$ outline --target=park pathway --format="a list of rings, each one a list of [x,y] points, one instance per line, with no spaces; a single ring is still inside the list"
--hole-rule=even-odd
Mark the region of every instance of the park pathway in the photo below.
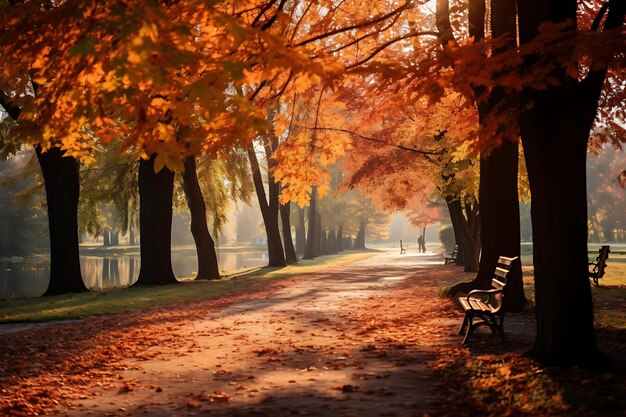
[[[176,338],[183,338],[187,343],[150,361],[131,363],[128,370],[118,376],[127,384],[125,389],[102,389],[97,396],[79,401],[59,415],[139,415],[162,416],[186,415],[271,416],[294,415],[329,416],[421,416],[440,408],[441,386],[434,382],[430,362],[436,359],[437,351],[458,343],[458,337],[451,338],[459,323],[459,313],[446,306],[447,314],[440,314],[444,301],[436,296],[441,284],[433,267],[442,263],[439,256],[401,255],[385,252],[369,259],[325,273],[287,282],[282,289],[266,298],[243,301],[176,329]],[[421,299],[414,299],[406,305],[387,293],[406,287],[410,278],[420,278]]]
[[[0,411],[21,410],[17,415],[51,414],[62,416],[294,416],[424,416],[467,415],[451,410],[449,398],[460,388],[438,373],[442,359],[465,351],[456,332],[463,316],[450,300],[438,297],[439,289],[462,279],[459,267],[442,265],[441,255],[400,254],[385,250],[366,260],[307,275],[263,283],[241,293],[200,301],[105,317],[99,317],[29,329],[5,335],[6,351],[3,356],[14,363],[5,363]],[[494,338],[486,336],[488,350]]]

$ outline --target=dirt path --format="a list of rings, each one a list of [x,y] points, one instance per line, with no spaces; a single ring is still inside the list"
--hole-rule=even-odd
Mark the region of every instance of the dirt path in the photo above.
[[[87,321],[73,325],[81,344],[93,333],[92,350],[87,349],[75,362],[86,362],[83,379],[72,364],[59,360],[52,377],[44,371],[40,380],[20,384],[30,388],[59,380],[59,374],[68,373],[58,391],[46,391],[44,396],[54,404],[60,401],[60,415],[83,416],[187,416],[191,415],[242,416],[421,416],[429,414],[445,415],[447,394],[457,389],[436,377],[436,361],[447,352],[459,348],[460,338],[456,333],[462,315],[450,301],[437,297],[438,290],[459,271],[453,266],[442,268],[440,256],[401,255],[386,251],[370,259],[324,273],[282,281],[276,288],[254,296],[237,298],[207,313],[203,304],[197,304],[179,312],[173,309],[162,317],[156,314]],[[489,349],[490,341],[486,345],[478,343],[474,349]],[[47,329],[52,339],[56,329]],[[524,331],[512,338],[524,338]],[[60,395],[66,395],[63,401],[55,400]]]

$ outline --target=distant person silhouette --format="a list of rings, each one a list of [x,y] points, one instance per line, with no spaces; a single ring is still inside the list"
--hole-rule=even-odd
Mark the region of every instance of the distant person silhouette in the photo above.
[[[425,248],[425,241],[423,237],[424,236],[419,236],[417,240],[418,245],[419,247],[418,251],[421,253],[425,253],[426,249]]]

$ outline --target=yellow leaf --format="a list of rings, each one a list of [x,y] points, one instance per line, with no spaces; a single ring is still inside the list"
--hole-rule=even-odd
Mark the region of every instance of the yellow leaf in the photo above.
[[[160,172],[165,166],[165,159],[159,154],[156,155],[154,162],[154,170],[155,174]]]

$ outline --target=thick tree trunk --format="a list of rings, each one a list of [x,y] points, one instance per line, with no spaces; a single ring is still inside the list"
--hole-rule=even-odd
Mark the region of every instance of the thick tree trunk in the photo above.
[[[319,245],[318,241],[318,237],[316,237],[317,230],[317,216],[316,209],[317,191],[316,187],[314,187],[311,194],[311,199],[309,208],[308,219],[308,232],[306,242],[306,246],[304,255],[304,259],[315,259],[317,251],[315,247]]]
[[[290,214],[290,202],[284,205],[280,205],[280,214],[282,226],[283,240],[284,245],[286,262],[291,264],[292,263],[297,263],[298,261],[297,255],[294,247],[291,233]]]
[[[600,356],[596,343],[591,292],[587,271],[587,233],[586,160],[587,144],[606,74],[606,67],[592,70],[582,82],[561,70],[555,70],[551,75],[560,81],[560,85],[551,87],[544,91],[538,91],[528,88],[522,92],[520,106],[521,110],[520,123],[532,198],[533,252],[535,276],[537,336],[530,354],[543,363],[565,366],[591,364]],[[520,38],[522,44],[532,41],[539,31],[539,27],[546,22],[559,23],[569,20],[572,24],[571,33],[575,33],[577,2],[573,0],[563,1],[528,0],[518,3]],[[605,30],[623,26],[626,4],[622,1],[610,0]],[[529,57],[527,65],[534,65]]]
[[[554,103],[549,107],[536,103],[536,112],[542,111],[557,117],[548,117],[535,113],[525,115],[522,131],[532,198],[533,251],[536,301],[537,337],[531,352],[534,357],[545,363],[560,365],[578,365],[587,363],[598,357],[594,331],[592,299],[587,271],[587,215],[586,192],[586,139],[574,128],[567,103]],[[560,105],[563,113],[554,115],[553,105]]]
[[[479,269],[477,276],[473,281],[459,284],[453,287],[450,291],[466,293],[474,289],[486,289],[490,287],[499,256],[520,257],[520,249],[519,204],[517,190],[518,147],[517,143],[505,141],[499,148],[494,150],[489,156],[481,159],[479,195],[480,203],[480,245],[481,251]],[[508,276],[509,284],[507,285],[506,308],[510,311],[520,311],[527,303],[523,289],[521,263],[517,262],[512,265],[511,271]],[[476,236],[470,231],[470,235]]]
[[[184,165],[185,169],[183,176],[183,187],[191,217],[191,222],[190,229],[195,242],[197,255],[198,269],[196,280],[220,279],[218,261],[214,241],[209,232],[207,224],[206,211],[206,207],[198,179],[195,157],[190,156],[185,159]]]
[[[111,236],[110,229],[106,228],[108,229],[104,229],[102,234],[103,238],[103,246],[106,247],[107,247],[111,246]]]
[[[481,243],[482,249],[479,272],[475,280],[475,288],[488,288],[499,256],[520,257],[520,221],[518,187],[518,145],[516,139],[519,133],[515,117],[510,117],[513,128],[509,128],[514,138],[505,138],[499,148],[488,155],[481,155],[479,198],[481,214]],[[492,36],[503,37],[507,42],[496,53],[515,48],[517,35],[516,18],[516,0],[502,0],[491,5],[491,18]],[[517,110],[518,100],[516,96],[506,93],[500,88],[495,88],[491,93],[488,103],[479,106],[479,116],[481,127],[481,135],[492,134],[491,128],[487,127],[489,118],[494,118],[494,109],[513,116]],[[505,306],[508,311],[520,311],[527,303],[523,288],[521,262],[514,262],[507,277],[508,281]]]
[[[88,291],[83,281],[80,268],[79,255],[78,230],[79,168],[76,160],[71,157],[64,157],[62,151],[55,147],[43,153],[37,145],[36,152],[43,174],[47,200],[50,240],[50,251],[51,261],[50,282],[44,296],[75,292],[83,292]]]
[[[279,185],[273,181],[273,177],[270,172],[268,180],[269,202],[266,195],[257,156],[252,145],[250,145],[247,150],[252,171],[253,181],[266,231],[269,263],[268,266],[273,267],[280,267],[286,265],[285,257],[281,240],[278,218],[279,214],[279,205],[278,201],[279,189]]]
[[[171,254],[172,202],[174,173],[166,167],[156,174],[154,170],[155,154],[148,160],[141,159],[139,166],[140,225],[141,242],[140,246],[141,260],[139,277],[135,285],[161,285],[177,283],[172,269]]]
[[[520,239],[519,206],[517,182],[518,154],[518,144],[510,141],[505,141],[486,158],[481,159],[480,174],[481,181],[479,191],[481,218],[481,242],[482,250],[478,274],[471,289],[480,288],[489,288],[492,280],[499,256],[520,257]],[[524,293],[522,277],[521,262],[514,262],[507,277],[508,281],[505,303],[507,311],[520,311],[527,303]]]
[[[480,205],[480,223],[481,255],[478,275],[472,282],[461,284],[455,287],[465,292],[478,288],[489,288],[499,256],[520,256],[520,242],[519,204],[517,190],[518,147],[516,143],[500,137],[504,140],[499,148],[490,153],[481,153],[479,197]],[[517,98],[495,87],[491,92],[486,102],[478,103],[481,142],[488,143],[497,131],[494,126],[489,125],[490,120],[506,112],[515,115]],[[491,35],[507,40],[494,54],[515,47],[517,31],[516,26],[516,8],[514,0],[502,0],[491,5]],[[522,284],[521,265],[518,261],[512,267],[507,288],[506,306],[507,310],[520,310],[526,303]],[[483,0],[472,1],[470,3],[470,34],[478,39],[482,39],[484,34],[485,10]],[[474,89],[477,96],[484,93],[481,86]],[[510,129],[511,134],[517,137],[516,125]],[[500,129],[502,135],[505,129]]]
[[[304,208],[298,207],[298,224],[296,228],[296,250],[298,255],[304,256],[306,245],[305,222],[305,215]]]

